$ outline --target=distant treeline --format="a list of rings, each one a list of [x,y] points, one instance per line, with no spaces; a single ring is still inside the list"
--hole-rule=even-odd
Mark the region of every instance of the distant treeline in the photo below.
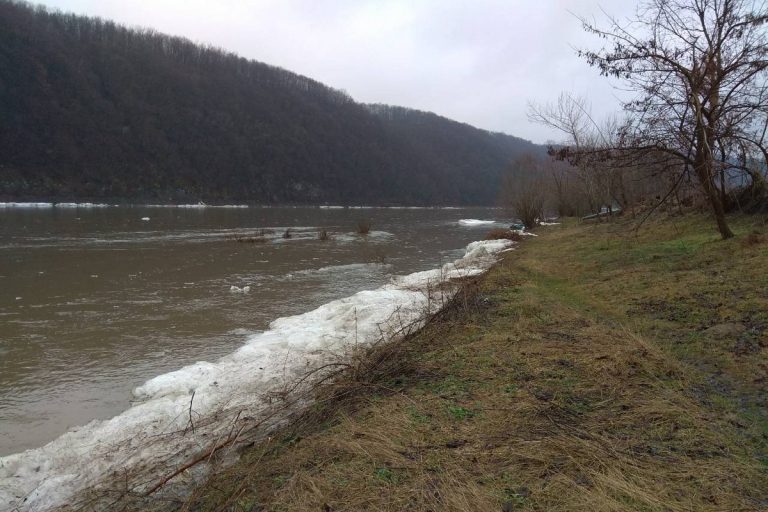
[[[268,203],[491,204],[496,201],[501,174],[512,160],[526,152],[544,153],[542,148],[519,138],[478,129],[431,114],[392,106],[358,104],[345,93],[306,77],[214,48],[152,31],[131,29],[106,20],[66,14],[7,0],[0,1],[0,198],[99,198],[174,201],[243,201]]]

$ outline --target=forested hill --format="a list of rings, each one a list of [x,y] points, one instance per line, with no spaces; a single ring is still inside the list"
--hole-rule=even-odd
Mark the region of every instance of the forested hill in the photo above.
[[[496,200],[499,177],[511,160],[525,152],[542,152],[541,148],[517,137],[484,131],[431,114],[397,107],[358,104],[345,94],[306,77],[213,48],[148,30],[129,29],[109,21],[54,12],[7,0],[0,0],[0,199],[100,199],[140,201],[241,201],[267,203],[418,204],[492,204]]]

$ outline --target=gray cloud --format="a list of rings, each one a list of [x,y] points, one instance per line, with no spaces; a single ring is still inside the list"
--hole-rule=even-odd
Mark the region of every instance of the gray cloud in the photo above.
[[[589,97],[597,118],[618,110],[617,93],[609,82],[576,56],[574,47],[594,47],[601,42],[583,32],[574,14],[601,19],[600,3],[590,0],[260,0],[42,0],[43,5],[67,11],[112,19],[126,25],[148,27],[219,47],[308,76],[350,93],[358,101],[387,103],[427,110],[489,130],[502,131],[539,142],[561,138],[558,133],[527,122],[526,103],[552,101],[563,90]],[[632,14],[636,0],[612,0],[603,8],[618,18]]]

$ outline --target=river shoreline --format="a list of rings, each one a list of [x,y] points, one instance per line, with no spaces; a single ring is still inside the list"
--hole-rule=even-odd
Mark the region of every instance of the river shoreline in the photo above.
[[[469,510],[626,511],[669,510],[765,510],[768,505],[765,368],[766,330],[765,263],[764,216],[731,218],[738,237],[723,243],[702,214],[648,220],[640,232],[632,231],[634,218],[621,218],[597,225],[580,225],[573,220],[539,230],[477,281],[457,303],[391,352],[370,355],[379,372],[374,379],[348,382],[326,406],[247,449],[235,465],[221,468],[203,485],[169,505],[160,500],[138,502],[132,509],[213,511],[360,510],[465,512]]]
[[[106,476],[118,471],[142,481],[135,489],[146,491],[148,473],[159,479],[165,468],[174,467],[204,446],[217,445],[233,431],[242,432],[254,418],[263,417],[267,396],[284,390],[309,370],[321,367],[340,357],[350,345],[369,344],[380,338],[402,336],[404,324],[409,330],[417,328],[426,316],[440,309],[456,289],[446,283],[483,273],[495,260],[495,255],[511,246],[507,240],[470,243],[463,258],[437,269],[394,278],[391,284],[327,304],[305,314],[273,321],[267,332],[255,336],[240,350],[216,363],[201,363],[152,379],[134,391],[138,403],[111,421],[96,421],[69,433],[41,448],[0,458],[0,501],[11,510],[47,510],[62,505],[87,488],[98,487]],[[275,416],[268,423],[279,422],[283,418]],[[307,340],[297,344],[299,338]]]

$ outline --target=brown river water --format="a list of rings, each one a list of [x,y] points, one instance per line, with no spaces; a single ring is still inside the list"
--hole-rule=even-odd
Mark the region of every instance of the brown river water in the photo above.
[[[504,212],[492,209],[190,208],[130,207],[47,207],[29,208],[0,206],[0,457],[45,444],[75,426],[116,415],[130,406],[131,390],[151,378],[201,360],[213,361],[239,348],[249,334],[263,330],[276,318],[302,313],[330,301],[385,284],[393,276],[433,268],[461,256],[467,243],[482,238],[488,229],[508,223]],[[371,231],[366,237],[355,232],[360,221],[370,222]],[[466,223],[462,219],[497,220],[499,224]],[[235,241],[239,237],[266,239],[255,243]],[[329,239],[324,241],[317,236],[320,229],[328,230]],[[250,286],[248,293],[231,289]],[[289,227],[292,236],[282,238]]]

